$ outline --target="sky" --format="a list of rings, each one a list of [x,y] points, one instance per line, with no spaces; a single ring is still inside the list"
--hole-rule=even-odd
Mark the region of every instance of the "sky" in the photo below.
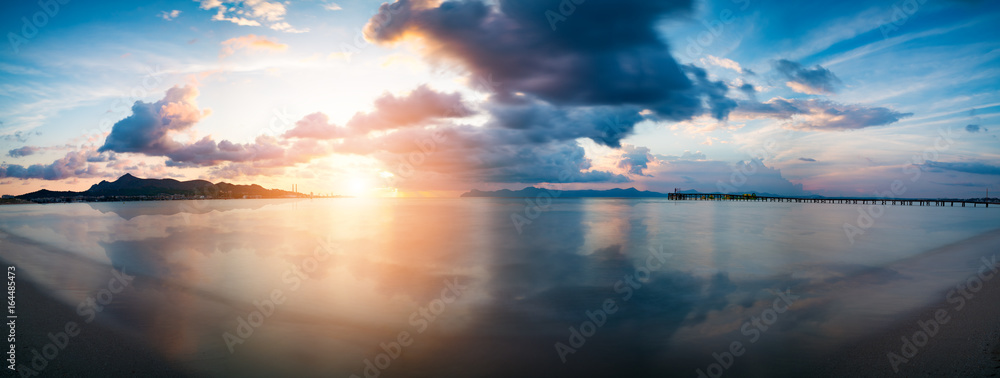
[[[756,0],[475,0],[155,1],[41,0],[3,3],[0,18],[5,43],[0,53],[0,194],[18,195],[38,190],[80,190],[127,173],[146,178],[203,179],[314,193],[382,197],[456,196],[468,190],[520,189],[529,186],[569,189],[635,188],[655,191],[750,192],[792,195],[971,198],[1000,190],[1000,36],[1000,3],[987,1],[767,2]]]

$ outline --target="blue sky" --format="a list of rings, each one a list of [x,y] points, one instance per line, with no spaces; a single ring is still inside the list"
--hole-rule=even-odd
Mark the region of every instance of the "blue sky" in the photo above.
[[[572,188],[634,187],[665,192],[675,189],[759,191],[782,194],[873,195],[901,179],[908,197],[982,197],[988,188],[1000,191],[1000,93],[1000,40],[996,36],[1000,5],[984,1],[785,3],[746,1],[494,1],[297,1],[6,2],[0,16],[6,43],[0,51],[0,194],[19,194],[40,189],[79,190],[128,172],[138,176],[254,183],[285,189],[296,182],[303,191],[379,196],[454,195],[470,189],[520,188],[529,185]]]

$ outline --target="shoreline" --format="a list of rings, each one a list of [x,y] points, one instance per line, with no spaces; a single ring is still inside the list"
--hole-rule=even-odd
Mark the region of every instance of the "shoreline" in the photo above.
[[[982,272],[978,268],[986,266],[984,261],[969,270],[966,279],[955,282],[939,291],[935,296],[941,299],[902,316],[888,327],[850,343],[834,352],[820,370],[821,376],[888,377],[937,376],[987,377],[1000,375],[1000,266],[995,266],[996,272]],[[996,232],[989,232],[958,243],[996,241]],[[977,282],[982,282],[981,290],[966,289],[965,297],[958,290],[956,285],[970,285],[974,289]],[[996,252],[987,250],[984,258],[992,259]],[[932,323],[938,323],[937,319],[945,320],[936,330]],[[923,344],[923,335],[931,334]],[[903,338],[908,339],[908,345],[904,344]],[[948,253],[944,250],[931,253]]]
[[[168,199],[125,199],[111,200],[89,201],[82,200],[78,201],[69,201],[37,202],[26,200],[22,200],[22,202],[0,202],[0,206],[5,205],[38,205],[61,204],[84,203],[122,203],[145,202],[162,202],[185,201],[203,201],[226,200],[281,200],[304,199],[332,199],[355,198],[348,196],[316,196],[312,197],[307,196],[303,197],[276,197],[254,198],[190,198]]]
[[[30,369],[38,373],[38,377],[61,376],[68,377],[91,376],[124,376],[179,377],[190,376],[187,372],[160,357],[154,348],[102,324],[100,320],[88,324],[82,321],[76,309],[54,298],[24,274],[16,277],[16,310],[19,316],[16,320],[16,365],[19,371],[11,376],[21,376],[21,369]],[[65,342],[55,356],[42,356],[43,351],[51,353],[52,335]],[[61,335],[71,322],[75,324],[77,335],[63,339]],[[2,267],[17,266],[0,256]],[[5,371],[10,362],[4,362]]]

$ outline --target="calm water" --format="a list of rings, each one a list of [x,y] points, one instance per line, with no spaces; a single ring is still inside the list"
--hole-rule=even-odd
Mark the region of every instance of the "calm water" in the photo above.
[[[842,225],[857,222],[858,205],[709,202],[675,202],[663,200],[559,199],[518,233],[511,214],[525,214],[522,199],[329,199],[321,200],[236,200],[6,206],[0,208],[0,257],[17,266],[22,275],[73,308],[106,287],[114,269],[136,277],[95,316],[98,324],[132,335],[192,376],[366,376],[427,376],[696,376],[736,341],[744,348],[725,374],[766,375],[795,372],[820,363],[836,348],[884,327],[904,313],[943,300],[942,291],[974,273],[980,257],[994,254],[996,244],[939,251],[944,246],[1000,228],[1000,209],[889,206],[873,226],[851,244]]]

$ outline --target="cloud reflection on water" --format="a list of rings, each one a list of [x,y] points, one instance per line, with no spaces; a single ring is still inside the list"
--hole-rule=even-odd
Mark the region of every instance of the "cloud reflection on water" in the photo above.
[[[379,352],[378,345],[413,327],[409,314],[439,296],[446,280],[455,279],[471,289],[442,313],[388,371],[392,374],[562,376],[585,374],[648,375],[688,375],[711,361],[711,352],[724,350],[730,341],[744,339],[740,325],[772,304],[774,289],[788,289],[802,297],[732,370],[750,375],[798,371],[825,352],[923,302],[950,273],[943,266],[960,264],[960,258],[927,256],[906,259],[927,250],[902,245],[878,255],[883,242],[848,244],[835,226],[851,216],[852,207],[773,206],[751,211],[740,204],[685,203],[639,200],[558,200],[519,235],[510,222],[510,214],[523,210],[523,202],[508,199],[406,200],[339,199],[306,201],[199,201],[198,207],[172,203],[53,205],[0,215],[0,228],[9,238],[48,252],[4,251],[4,258],[24,266],[44,287],[62,292],[69,304],[103,279],[102,263],[137,276],[134,287],[116,299],[103,320],[140,337],[167,357],[200,374],[295,374],[303,376],[360,374],[361,361]],[[220,335],[237,327],[237,318],[254,310],[253,302],[281,289],[288,300],[231,356]],[[621,308],[563,365],[553,346],[610,297]],[[625,302],[614,284],[645,264],[651,246],[673,255]],[[336,246],[294,290],[286,278],[290,269],[303,266],[324,242]],[[913,228],[935,227],[900,208],[882,222],[888,236],[901,221]],[[946,232],[974,235],[980,231],[965,229]]]

